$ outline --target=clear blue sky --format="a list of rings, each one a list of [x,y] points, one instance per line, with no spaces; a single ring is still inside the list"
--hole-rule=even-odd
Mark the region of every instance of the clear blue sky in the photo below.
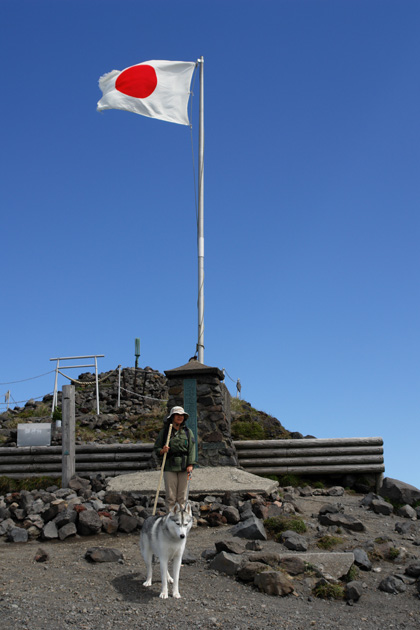
[[[1,265],[2,271],[0,401],[9,388],[15,401],[41,396],[53,390],[53,374],[14,385],[9,383],[51,371],[50,357],[101,354],[100,371],[134,365],[134,338],[141,337],[141,363],[162,371],[182,365],[194,354],[197,335],[197,277],[195,203],[190,130],[186,127],[118,111],[96,112],[101,74],[152,59],[193,61],[205,56],[205,364],[225,368],[232,379],[241,378],[243,399],[277,417],[288,429],[321,437],[383,436],[387,475],[419,486],[419,240],[420,162],[419,121],[420,3],[416,0],[224,0],[144,2],[140,0],[0,0],[0,51],[2,60],[1,137]],[[193,103],[193,145],[197,154],[198,82]]]

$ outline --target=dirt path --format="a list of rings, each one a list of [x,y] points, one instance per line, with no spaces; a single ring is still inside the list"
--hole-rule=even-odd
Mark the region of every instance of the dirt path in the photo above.
[[[159,569],[155,567],[156,582],[149,590],[142,586],[145,575],[145,567],[139,551],[137,534],[111,536],[79,537],[61,542],[14,544],[0,542],[0,622],[2,630],[55,630],[70,627],[78,630],[179,629],[186,626],[203,630],[221,628],[232,630],[262,629],[323,630],[342,628],[349,630],[420,629],[420,603],[413,586],[400,595],[390,595],[377,590],[377,585],[386,572],[386,567],[379,572],[365,572],[359,577],[365,584],[363,597],[351,607],[342,601],[324,601],[312,597],[307,577],[296,583],[297,594],[282,598],[265,595],[248,586],[210,570],[200,554],[203,550],[214,546],[215,541],[230,538],[227,526],[223,528],[195,528],[190,533],[186,549],[198,559],[195,563],[181,567],[180,589],[182,600],[160,600]],[[346,513],[353,513],[364,521],[369,530],[362,536],[371,537],[384,533],[384,525],[391,531],[393,522],[365,511],[360,515],[357,501],[352,498],[339,499],[346,504]],[[83,558],[85,553],[92,546],[112,547],[121,550],[125,558],[122,563],[91,564]],[[298,501],[308,523],[326,498],[313,498]],[[49,560],[44,563],[34,562],[34,557],[40,545],[49,553]],[[345,536],[347,546],[361,541],[360,533]],[[279,551],[279,543],[267,540],[263,549]],[[411,546],[410,553],[414,554],[418,548]],[[397,567],[390,567],[389,572],[395,571]]]

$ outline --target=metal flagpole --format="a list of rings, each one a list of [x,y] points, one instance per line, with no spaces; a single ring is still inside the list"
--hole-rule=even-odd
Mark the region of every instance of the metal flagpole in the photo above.
[[[204,364],[204,59],[203,56],[199,59],[200,67],[200,88],[199,111],[199,141],[198,190],[198,213],[197,236],[198,262],[198,340],[197,345],[198,361]]]

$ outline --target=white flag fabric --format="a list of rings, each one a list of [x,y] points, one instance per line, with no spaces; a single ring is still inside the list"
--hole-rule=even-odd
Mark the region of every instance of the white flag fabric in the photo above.
[[[119,109],[166,121],[185,125],[189,125],[188,110],[188,104],[192,74],[197,63],[159,60],[152,60],[129,67],[121,71],[114,70],[100,77],[99,86],[104,94],[97,104],[97,110],[102,111],[108,109]]]

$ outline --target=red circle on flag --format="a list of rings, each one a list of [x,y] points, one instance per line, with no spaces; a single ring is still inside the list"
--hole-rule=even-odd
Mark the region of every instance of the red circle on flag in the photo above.
[[[115,88],[122,93],[135,98],[145,98],[151,95],[154,91],[157,85],[157,77],[155,69],[149,65],[138,65],[127,68],[116,78]]]

